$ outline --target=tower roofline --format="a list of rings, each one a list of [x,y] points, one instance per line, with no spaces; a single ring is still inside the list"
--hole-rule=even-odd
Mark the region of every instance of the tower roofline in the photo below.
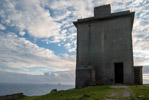
[[[113,19],[114,18],[127,16],[131,16],[131,17],[134,21],[134,16],[135,12],[130,12],[129,10],[120,12],[112,13],[111,14],[111,9],[110,5],[111,4],[105,5],[94,7],[94,17],[92,17],[81,19],[76,20],[78,21],[73,22],[76,27],[77,25],[82,23],[95,21],[102,20]]]
[[[120,12],[114,13],[112,13],[108,16],[96,18],[95,17],[91,17],[82,19],[78,19],[78,20],[72,23],[76,26],[77,26],[77,25],[82,23],[95,21],[102,20],[113,19],[114,18],[127,16],[131,16],[132,19],[134,19],[134,16],[135,12],[130,12],[129,10],[127,11]]]

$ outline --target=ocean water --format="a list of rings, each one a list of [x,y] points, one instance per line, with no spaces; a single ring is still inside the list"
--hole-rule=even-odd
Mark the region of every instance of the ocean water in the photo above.
[[[49,92],[53,89],[61,90],[65,90],[69,89],[74,88],[74,85],[60,85],[44,84],[7,84],[9,83],[5,84],[7,83],[3,84],[5,83],[0,83],[0,96],[5,95],[17,93],[23,92],[25,94],[23,95],[31,96],[46,95],[44,94],[51,93]]]

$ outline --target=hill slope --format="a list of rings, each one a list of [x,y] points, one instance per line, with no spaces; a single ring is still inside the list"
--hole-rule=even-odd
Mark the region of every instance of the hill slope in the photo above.
[[[23,98],[17,99],[20,100],[103,100],[114,99],[131,100],[149,100],[149,94],[148,96],[149,91],[149,87],[146,85],[142,85],[144,86],[130,86],[126,88],[112,88],[109,86],[97,86],[89,87],[82,89],[75,89],[65,90],[65,91],[63,90],[54,92],[41,96],[36,96]]]

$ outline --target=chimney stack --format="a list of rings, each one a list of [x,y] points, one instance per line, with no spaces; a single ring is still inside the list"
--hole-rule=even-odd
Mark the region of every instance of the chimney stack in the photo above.
[[[108,16],[111,14],[111,7],[109,3],[108,5],[104,5],[95,7],[94,10],[94,16],[95,18],[99,18],[103,17]]]

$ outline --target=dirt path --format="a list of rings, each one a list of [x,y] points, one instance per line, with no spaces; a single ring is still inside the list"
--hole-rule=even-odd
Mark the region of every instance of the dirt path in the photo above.
[[[113,86],[109,86],[112,88],[124,88],[125,90],[124,91],[120,93],[116,92],[112,92],[112,94],[110,94],[108,98],[105,100],[122,100],[120,99],[115,99],[120,97],[127,98],[131,96],[131,93],[128,87],[129,86],[119,85],[115,85]]]

